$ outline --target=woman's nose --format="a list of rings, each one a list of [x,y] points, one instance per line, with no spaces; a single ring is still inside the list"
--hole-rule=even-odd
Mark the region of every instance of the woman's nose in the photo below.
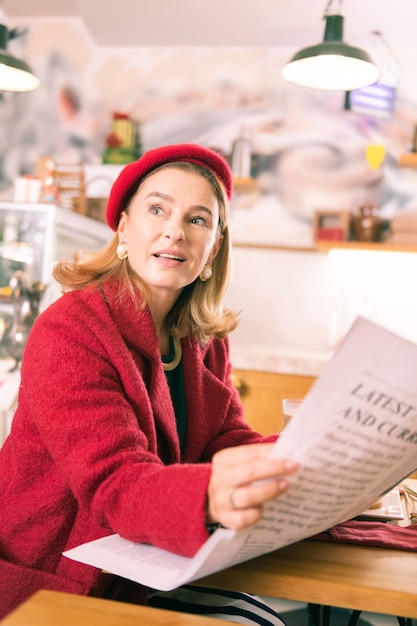
[[[165,228],[165,236],[170,238],[171,240],[176,241],[184,239],[185,236],[183,220],[181,219],[172,218],[167,221]]]

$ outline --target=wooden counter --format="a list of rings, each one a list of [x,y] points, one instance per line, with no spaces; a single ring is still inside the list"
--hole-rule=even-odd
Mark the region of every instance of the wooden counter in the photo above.
[[[186,614],[89,597],[50,591],[39,591],[2,621],[0,626],[73,626],[77,624],[83,626],[210,626],[231,624],[230,622],[191,614]]]
[[[245,370],[233,369],[233,381],[240,394],[245,413],[246,420],[254,430],[266,435],[274,434],[282,430],[284,426],[284,421],[282,407],[282,400],[286,398],[291,399],[300,399],[304,397],[314,381],[315,377]]]

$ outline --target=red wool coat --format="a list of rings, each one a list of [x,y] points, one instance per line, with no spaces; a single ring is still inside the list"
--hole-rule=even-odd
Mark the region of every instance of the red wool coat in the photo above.
[[[149,311],[137,311],[129,294],[119,297],[117,285],[108,285],[70,292],[51,305],[36,321],[25,350],[18,407],[9,437],[0,451],[0,619],[40,587],[88,595],[99,580],[100,571],[65,558],[61,552],[82,543],[113,533],[134,541],[145,542],[188,556],[193,555],[207,538],[205,523],[205,507],[211,457],[220,448],[265,440],[245,424],[239,397],[231,382],[228,340],[213,340],[203,349],[193,337],[182,340],[187,416],[187,431],[184,451],[181,457],[170,393],[162,366],[156,332]],[[147,601],[144,589],[140,601]]]

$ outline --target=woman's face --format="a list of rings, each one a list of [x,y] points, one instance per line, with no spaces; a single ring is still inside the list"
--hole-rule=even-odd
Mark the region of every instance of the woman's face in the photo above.
[[[151,295],[160,295],[163,290],[177,297],[183,288],[193,282],[199,275],[206,264],[211,264],[221,245],[222,237],[219,233],[219,208],[218,201],[210,184],[202,175],[170,167],[158,171],[148,176],[140,185],[130,204],[128,213],[122,213],[118,229],[120,241],[128,242],[128,261],[134,270],[150,289]]]

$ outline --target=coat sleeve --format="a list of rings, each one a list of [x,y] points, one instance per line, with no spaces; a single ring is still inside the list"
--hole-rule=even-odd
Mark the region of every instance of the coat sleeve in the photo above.
[[[78,507],[77,516],[110,533],[115,532],[130,540],[149,543],[191,557],[208,537],[205,527],[205,513],[207,486],[210,476],[210,465],[206,463],[181,464],[175,461],[166,466],[159,457],[152,408],[144,381],[123,342],[117,338],[117,329],[104,335],[112,337],[110,346],[102,344],[103,324],[110,324],[94,311],[82,307],[78,310],[58,315],[56,309],[38,318],[27,344],[22,372],[22,385],[14,432],[24,431],[26,456],[36,458],[36,478],[31,486],[33,502],[42,502],[45,513],[50,519],[58,493],[66,507],[73,497]],[[71,535],[73,541],[92,539],[87,530],[84,537]],[[131,398],[136,397],[136,406],[132,406]],[[71,524],[68,518],[63,524]],[[163,393],[169,394],[168,386]]]

